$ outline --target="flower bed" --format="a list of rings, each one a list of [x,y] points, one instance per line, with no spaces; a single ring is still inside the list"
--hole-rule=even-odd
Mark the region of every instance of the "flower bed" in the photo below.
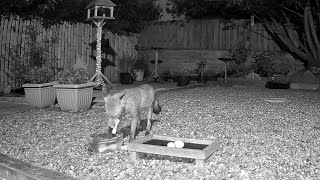
[[[193,160],[181,158],[143,154],[137,164],[131,163],[129,152],[122,150],[113,153],[101,154],[95,154],[89,150],[88,140],[91,135],[106,132],[107,126],[102,106],[97,106],[85,112],[73,113],[34,109],[28,112],[0,116],[1,131],[0,152],[23,161],[81,179],[175,179],[315,179],[320,176],[320,110],[320,102],[319,91],[276,90],[252,87],[226,87],[214,86],[191,89],[161,92],[159,98],[163,111],[158,115],[152,116],[155,121],[151,133],[161,135],[209,140],[213,140],[219,136],[221,140],[221,147],[206,161],[204,169],[196,169]],[[282,103],[265,102],[265,98],[285,98],[289,100]],[[130,123],[127,114],[118,127],[127,127]],[[144,130],[138,134],[138,138],[144,135]]]

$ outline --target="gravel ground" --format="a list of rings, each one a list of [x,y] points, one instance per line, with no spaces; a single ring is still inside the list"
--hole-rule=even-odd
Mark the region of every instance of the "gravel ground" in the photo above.
[[[154,123],[151,133],[155,134],[209,140],[213,140],[217,137],[221,137],[221,147],[206,161],[204,169],[196,169],[194,160],[183,158],[142,154],[137,164],[130,161],[129,152],[122,150],[116,152],[104,154],[93,154],[88,147],[88,140],[91,135],[105,132],[107,127],[102,106],[97,106],[85,112],[73,113],[35,109],[29,112],[6,115],[0,116],[1,134],[0,152],[36,165],[61,172],[84,180],[115,179],[273,179],[320,179],[320,91],[274,90],[264,88],[240,86],[228,87],[214,86],[183,90],[163,92],[158,95],[163,111],[158,115],[153,116]],[[129,122],[129,115],[124,115],[119,126],[127,131]],[[264,101],[265,98],[286,98],[287,101],[280,103],[272,103]],[[144,131],[140,131],[138,138],[144,135]]]

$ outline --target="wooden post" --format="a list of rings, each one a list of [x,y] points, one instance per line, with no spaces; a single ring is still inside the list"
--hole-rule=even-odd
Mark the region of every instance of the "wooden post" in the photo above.
[[[138,153],[134,151],[131,151],[130,154],[131,154],[131,158],[133,161],[137,161],[138,159]]]
[[[105,86],[103,79],[105,79],[109,84],[113,84],[103,75],[101,71],[101,61],[102,63],[101,54],[101,42],[102,32],[102,28],[105,23],[104,23],[102,19],[102,21],[94,22],[94,23],[97,27],[97,42],[96,49],[97,53],[96,58],[96,72],[90,80],[91,81],[93,81],[96,77],[97,79],[97,84],[100,85]]]
[[[155,65],[155,77],[158,77],[158,50],[156,50],[156,54]]]
[[[225,62],[224,61],[225,65],[225,73],[224,82],[227,83],[227,63]]]
[[[203,159],[196,159],[196,166],[199,168],[204,168],[205,162],[205,160]]]

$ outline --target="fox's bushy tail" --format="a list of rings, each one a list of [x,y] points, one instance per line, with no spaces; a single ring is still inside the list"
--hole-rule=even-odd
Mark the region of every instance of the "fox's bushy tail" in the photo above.
[[[161,111],[161,107],[158,100],[159,99],[155,99],[153,103],[153,113],[155,114],[159,114]]]

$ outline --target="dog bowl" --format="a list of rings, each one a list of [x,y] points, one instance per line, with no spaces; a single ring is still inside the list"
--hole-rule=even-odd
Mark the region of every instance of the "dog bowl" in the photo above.
[[[93,152],[100,153],[105,153],[115,151],[120,149],[123,143],[123,134],[116,134],[111,137],[107,134],[100,134],[91,139],[90,145]]]

